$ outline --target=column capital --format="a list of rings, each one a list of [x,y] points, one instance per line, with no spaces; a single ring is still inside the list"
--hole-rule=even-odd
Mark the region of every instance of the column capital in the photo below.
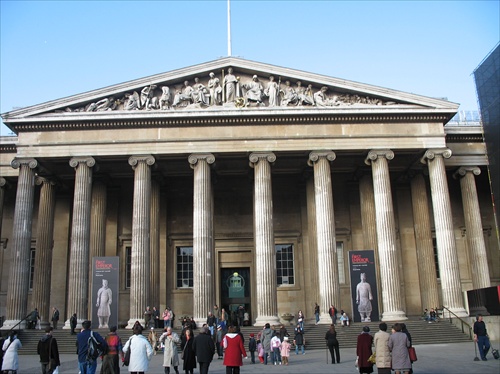
[[[439,156],[447,159],[451,157],[452,156],[452,152],[450,149],[446,148],[442,148],[438,149],[428,149],[425,153],[423,157],[421,158],[421,162],[422,164],[426,164],[428,159],[429,160],[433,160],[436,156]]]
[[[96,163],[94,158],[90,156],[86,156],[88,157],[75,157],[71,158],[69,162],[70,166],[74,168],[78,167],[79,164],[86,164],[86,166],[90,168],[94,167]]]
[[[199,160],[204,160],[209,164],[213,164],[215,161],[215,157],[213,154],[209,153],[195,153],[188,156],[188,161],[190,165],[190,166],[193,170]]]
[[[7,183],[6,179],[5,178],[0,176],[0,187],[4,187]]]
[[[264,159],[269,162],[272,163],[276,161],[276,155],[272,152],[255,152],[250,154],[249,158],[250,162],[250,166],[252,167],[260,161],[260,159]]]
[[[309,166],[313,166],[313,164],[321,158],[326,158],[327,161],[333,161],[336,159],[336,155],[333,151],[329,150],[324,150],[326,151],[314,151],[310,152],[309,156],[308,163]]]
[[[388,160],[392,160],[394,157],[394,153],[392,150],[388,149],[378,149],[376,150],[370,150],[365,160],[365,164],[367,165],[371,165],[371,162],[376,160],[381,157],[383,157],[387,159]]]
[[[454,179],[458,179],[465,176],[467,173],[471,173],[477,176],[481,174],[481,170],[479,167],[475,166],[461,166],[453,175]]]
[[[32,158],[14,158],[11,163],[12,168],[16,169],[20,168],[21,165],[26,165],[31,169],[35,169],[38,165],[38,163],[36,159]]]
[[[149,166],[150,166],[154,165],[156,160],[155,159],[152,155],[133,155],[135,156],[131,156],[128,160],[129,165],[134,169],[140,162],[144,162]]]
[[[52,179],[46,177],[38,176],[38,174],[35,178],[35,183],[36,185],[49,184],[53,186],[54,186],[58,183]]]

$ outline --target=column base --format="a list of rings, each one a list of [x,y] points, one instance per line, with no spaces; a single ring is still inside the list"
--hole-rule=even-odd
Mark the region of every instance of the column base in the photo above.
[[[320,313],[319,323],[317,324],[326,325],[330,325],[332,324],[332,320],[331,316],[327,313]],[[315,324],[315,319],[314,322]]]
[[[77,331],[81,330],[82,326],[82,321],[83,323],[84,319],[78,319],[77,317],[77,324],[75,328],[75,331]],[[69,319],[64,322],[64,326],[61,328],[64,330],[70,330],[71,328],[70,321]]]
[[[127,323],[126,329],[133,329],[133,327],[138,320],[140,324],[141,324],[144,329],[146,329],[146,323],[144,319],[138,318],[132,318],[134,319],[129,319],[129,321]]]
[[[272,325],[276,325],[280,324],[280,320],[279,320],[278,316],[260,316],[256,318],[254,326],[263,326],[267,323],[269,323],[272,327]]]
[[[381,320],[385,322],[386,321],[403,321],[408,320],[407,316],[406,316],[405,312],[401,311],[391,311],[389,312],[385,312],[382,314],[382,318]]]
[[[469,315],[465,309],[463,308],[449,308],[450,311],[456,315],[454,315],[448,312],[448,310],[444,309],[443,312],[443,317],[449,318],[449,317],[453,318],[460,317],[469,317]]]
[[[27,329],[27,324],[25,320],[20,321],[18,320],[5,320],[2,327],[1,326],[0,330],[11,330],[9,329],[17,330]]]

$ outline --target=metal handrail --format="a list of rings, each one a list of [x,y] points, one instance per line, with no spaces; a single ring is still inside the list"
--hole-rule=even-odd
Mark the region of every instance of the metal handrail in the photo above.
[[[443,305],[442,307],[443,313],[443,320],[444,318],[444,312],[445,308],[448,312],[449,314],[449,322],[452,323],[452,319],[451,315],[452,315],[457,319],[461,321],[461,323],[462,333],[466,333],[464,329],[464,325],[468,327],[470,340],[471,338],[472,340],[473,334],[472,335],[473,327],[468,323],[460,317],[458,316],[448,308]]]

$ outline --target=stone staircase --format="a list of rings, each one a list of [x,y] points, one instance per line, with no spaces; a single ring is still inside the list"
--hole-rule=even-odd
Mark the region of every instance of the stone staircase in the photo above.
[[[460,342],[466,342],[471,340],[467,331],[464,333],[446,320],[442,320],[437,323],[430,323],[420,320],[409,320],[405,322],[410,333],[414,345],[429,344],[436,344]],[[363,325],[369,326],[372,334],[378,331],[379,322],[372,322],[368,323],[355,323],[348,327],[337,327],[339,344],[341,348],[356,348],[357,336],[361,333]],[[305,325],[306,350],[320,349],[324,349],[326,345],[324,337],[329,325]],[[42,330],[20,330],[19,337],[24,347],[19,350],[19,354],[36,354],[37,348],[37,343],[44,334]],[[59,329],[54,331],[54,337],[57,339],[60,353],[64,353],[71,354],[76,353],[76,335],[70,335],[69,330],[63,330]],[[244,327],[241,330],[245,338],[245,346],[246,348],[250,333],[257,335],[261,328],[254,326]],[[118,333],[122,339],[124,344],[133,332],[131,330],[119,329]],[[93,330],[98,332],[103,336],[107,336],[108,330]],[[289,326],[288,330],[293,340],[293,326]],[[156,329],[158,336],[162,333],[162,329]],[[180,334],[180,327],[173,330]],[[391,323],[388,324],[390,330]],[[198,335],[197,330],[194,335]]]

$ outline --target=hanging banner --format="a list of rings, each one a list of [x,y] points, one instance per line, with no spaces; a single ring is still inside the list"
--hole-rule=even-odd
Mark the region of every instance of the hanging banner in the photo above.
[[[355,322],[364,322],[379,321],[378,297],[376,279],[376,270],[373,250],[362,250],[358,251],[349,251],[349,257],[350,279],[353,310],[353,315],[351,319]]]
[[[119,257],[93,257],[92,276],[92,297],[91,301],[92,309],[92,328],[110,329],[109,327],[118,325],[119,266]]]

